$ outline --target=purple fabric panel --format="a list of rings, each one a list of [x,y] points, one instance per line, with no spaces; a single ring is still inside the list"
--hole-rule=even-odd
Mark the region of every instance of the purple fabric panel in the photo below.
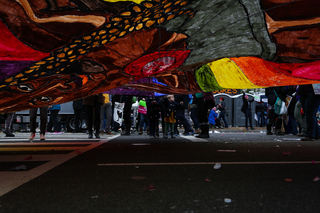
[[[27,67],[36,62],[34,61],[0,61],[0,81],[1,81],[5,79],[10,76],[20,72],[22,69]]]

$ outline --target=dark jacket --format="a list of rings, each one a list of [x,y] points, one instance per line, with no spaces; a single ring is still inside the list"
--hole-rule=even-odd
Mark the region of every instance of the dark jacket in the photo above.
[[[256,110],[255,108],[256,113],[260,112],[264,114],[265,114],[266,110],[266,105],[262,102],[258,102],[256,105]]]
[[[102,104],[104,104],[104,95],[103,97],[102,93],[101,93],[87,97],[83,99],[83,105],[88,106],[94,106],[95,101],[96,102]]]
[[[146,101],[147,107],[147,114],[149,119],[158,119],[160,116],[160,102],[159,98],[152,97],[148,97]]]
[[[285,101],[287,90],[288,89],[284,86],[280,86],[282,87],[270,87],[265,90],[265,94],[268,98],[268,104],[273,106],[275,104],[277,97],[278,94],[278,96],[282,101]],[[277,95],[276,96],[275,91],[277,94]]]
[[[243,93],[243,105],[241,109],[241,110],[244,114],[248,108],[249,104],[250,104],[255,100],[253,99],[248,99],[248,102],[245,98],[245,93]]]
[[[83,99],[80,99],[73,101],[73,109],[76,110],[82,110],[82,104],[83,106],[82,102],[83,104]]]
[[[218,110],[220,110],[222,112],[226,110],[226,103],[224,101],[220,102],[220,104],[218,106]],[[220,107],[220,105],[221,105],[221,106]]]
[[[172,112],[174,113],[174,117],[176,118],[176,107],[178,107],[182,105],[176,102],[175,101],[171,102],[166,98],[165,100],[164,98],[165,112],[165,117],[170,117]]]
[[[182,100],[183,104],[181,105],[179,104],[176,109],[188,109],[188,101],[189,103],[188,98],[190,96],[186,95],[175,95],[174,98],[175,96],[175,101],[176,103],[180,103]]]

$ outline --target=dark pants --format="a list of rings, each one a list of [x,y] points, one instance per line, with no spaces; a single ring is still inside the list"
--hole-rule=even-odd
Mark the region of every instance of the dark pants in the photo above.
[[[199,123],[198,114],[198,110],[196,106],[195,108],[191,108],[191,118],[194,124],[194,127],[197,131],[199,128]]]
[[[185,133],[192,132],[194,131],[191,127],[185,116],[184,111],[185,113],[185,109],[176,109],[176,119],[180,121],[180,123],[182,123],[184,127],[185,131]],[[177,122],[176,121],[175,126],[177,126]]]
[[[253,128],[252,123],[252,114],[250,109],[247,109],[245,113],[245,127],[248,128],[248,119],[250,123],[250,127]]]
[[[215,103],[211,101],[204,101],[203,98],[198,98],[196,99],[199,115],[199,121],[200,125],[202,123],[208,123],[208,110],[214,107]]]
[[[13,122],[15,114],[16,113],[7,113],[7,116],[5,124],[5,130],[12,132],[13,130],[12,125],[13,127]]]
[[[58,119],[58,114],[60,110],[49,110],[50,112],[50,119],[47,126],[47,131],[50,132],[52,131],[52,127],[53,127],[53,131],[56,132],[61,132],[61,126]]]
[[[305,96],[301,96],[300,99],[301,103],[303,107],[306,120],[307,127],[306,131],[306,135],[313,138],[320,137],[318,122],[317,123],[316,114],[318,107],[319,109],[320,101],[320,95],[316,95],[312,93]]]
[[[80,110],[74,110],[75,126],[75,131],[78,132],[79,132],[81,128],[80,125],[80,120],[82,119],[82,115],[83,115],[81,108]]]
[[[100,103],[94,103],[94,106],[86,106],[87,124],[89,134],[93,135],[92,134],[93,118],[93,113],[94,115],[94,122],[96,133],[97,134],[99,133],[100,127],[100,113],[102,104]]]
[[[149,121],[150,129],[149,127],[150,136],[156,136],[156,129],[157,131],[159,121],[158,118],[150,118]]]
[[[219,118],[217,119],[221,120],[221,118],[222,118],[225,125],[225,128],[228,128],[228,125],[225,117],[226,111],[224,110],[225,111],[221,111],[219,115]]]
[[[46,130],[47,119],[48,107],[40,107],[40,134],[45,134]],[[34,108],[29,110],[30,122],[30,131],[33,133],[37,132],[36,131],[36,124],[37,108]]]

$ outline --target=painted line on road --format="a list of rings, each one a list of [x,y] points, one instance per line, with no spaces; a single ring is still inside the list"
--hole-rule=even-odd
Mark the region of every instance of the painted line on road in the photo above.
[[[264,165],[269,164],[273,165],[278,164],[316,164],[320,163],[320,161],[265,161],[261,162],[177,162],[169,163],[171,162],[155,163],[117,163],[97,164],[97,166],[160,166],[165,165],[163,166],[172,165],[177,165],[175,166],[184,165],[214,165],[218,163],[222,164],[223,165]]]
[[[193,142],[208,142],[208,140],[202,138],[198,138],[194,136],[190,136],[178,135],[181,137],[189,140]]]
[[[50,155],[52,157],[49,162],[43,164],[28,171],[6,171],[0,172],[0,196],[1,196],[7,193],[37,177],[50,170],[71,159],[77,156],[97,147],[115,138],[119,137],[119,135],[115,135],[115,136],[107,138],[106,140],[100,140],[100,142],[93,142],[89,145],[84,147],[77,148],[79,147],[72,147],[76,149],[68,154]],[[50,147],[51,143],[46,143],[46,145]],[[20,157],[21,155],[17,156]],[[65,143],[60,143],[63,144]]]

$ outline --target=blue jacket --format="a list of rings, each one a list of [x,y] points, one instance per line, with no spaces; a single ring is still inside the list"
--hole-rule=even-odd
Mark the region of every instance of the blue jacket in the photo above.
[[[210,124],[215,125],[215,118],[219,117],[218,116],[217,113],[213,110],[211,110],[208,118]]]
[[[61,108],[60,104],[56,105],[53,105],[53,106],[48,109],[50,110],[60,110]]]

